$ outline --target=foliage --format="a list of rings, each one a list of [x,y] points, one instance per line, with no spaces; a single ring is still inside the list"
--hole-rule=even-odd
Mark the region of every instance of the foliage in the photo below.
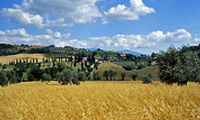
[[[79,72],[78,75],[78,80],[80,81],[84,81],[82,82],[86,81],[86,76],[85,72]]]
[[[42,82],[45,82],[47,85],[49,81],[50,82],[52,78],[49,74],[45,73],[42,75]]]
[[[60,72],[64,70],[65,66],[65,64],[63,63],[59,63],[58,61],[57,66],[59,72]]]
[[[113,70],[109,70],[109,74],[111,82],[113,80],[114,72]]]
[[[134,81],[136,80],[137,74],[132,74],[131,77]]]
[[[126,74],[125,73],[121,73],[121,80],[124,81],[125,79]]]
[[[4,71],[0,70],[0,85],[3,87],[8,85],[8,81],[6,75]]]
[[[57,73],[57,77],[59,78],[57,78],[59,83],[61,83],[63,85],[67,85],[69,82],[71,86],[72,83],[78,85],[80,84],[78,80],[79,78],[78,73],[75,71],[73,71],[69,69],[64,69],[61,73]]]
[[[17,80],[16,73],[14,70],[10,70],[9,72],[8,70],[6,75],[8,79],[9,82],[10,80],[10,84],[14,84],[18,82]]]
[[[172,46],[171,48],[170,46],[166,52],[162,51],[160,53],[158,56],[158,61],[160,70],[159,75],[160,78],[162,82],[164,82],[168,84],[178,83],[178,85],[186,85],[188,81],[192,81],[197,82],[197,78],[199,74],[200,70],[200,61],[198,56],[196,52],[190,51],[187,46],[184,46],[178,49]]]
[[[106,69],[103,74],[103,75],[106,79],[107,81],[108,79],[109,73]]]
[[[43,74],[43,70],[42,70],[38,67],[33,67],[30,71],[30,74],[36,79],[34,80],[38,80],[36,81],[40,80]],[[32,78],[32,80],[33,80],[33,79]]]
[[[142,80],[144,84],[148,84],[151,83],[151,79],[148,77],[146,76],[142,78]]]

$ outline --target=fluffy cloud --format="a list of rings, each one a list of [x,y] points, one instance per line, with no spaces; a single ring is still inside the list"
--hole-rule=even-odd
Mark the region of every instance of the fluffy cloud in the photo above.
[[[108,11],[109,12],[104,12],[105,16],[103,19],[103,24],[105,24],[110,21],[116,21],[133,20],[138,20],[139,18],[139,16],[144,15],[151,14],[149,13],[153,13],[156,11],[152,8],[150,8],[144,5],[145,4],[141,1],[143,0],[130,0],[130,2],[131,6],[129,7],[125,6],[124,4],[120,4],[115,7],[110,8]]]
[[[36,45],[49,45],[53,44],[60,47],[67,46],[79,47],[88,48],[93,48],[114,49],[128,49],[139,48],[152,47],[160,44],[161,43],[175,43],[182,42],[186,40],[191,39],[191,34],[187,31],[183,29],[179,29],[173,32],[168,32],[164,33],[163,31],[154,31],[146,35],[139,35],[141,34],[135,35],[134,34],[128,35],[118,34],[111,38],[112,37],[92,37],[88,39],[90,40],[85,40],[69,39],[70,35],[70,33],[62,34],[59,32],[55,32],[49,29],[45,30],[47,34],[39,35],[30,35],[24,30],[26,29],[16,29],[12,30],[0,31],[0,42],[3,43],[9,43],[13,44],[16,43],[20,44],[20,43]]]
[[[40,45],[51,45],[53,44],[60,47],[66,46],[66,45],[78,47],[83,47],[87,45],[87,44],[81,41],[75,40],[77,39],[68,40],[69,36],[70,38],[70,33],[62,34],[59,32],[55,32],[49,29],[46,30],[47,34],[39,35],[29,35],[26,31],[26,30],[22,28],[23,29],[17,29],[2,31],[0,29],[0,43],[20,44],[23,43],[23,44]]]
[[[24,0],[22,4],[20,6],[16,4],[14,9],[8,8],[9,9],[5,8],[3,10],[2,16],[7,18],[21,25],[33,25],[37,27],[51,26],[52,27],[62,27],[71,26],[75,23],[82,23],[95,22],[95,18],[100,17],[101,17],[101,13],[99,11],[96,5],[95,5],[98,0]]]
[[[3,8],[2,12],[2,16],[12,21],[24,26],[26,25],[30,25],[35,26],[39,28],[46,27],[62,27],[73,26],[74,23],[82,23],[95,22],[98,17],[104,17],[102,20],[104,24],[105,24],[110,21],[136,20],[138,20],[141,15],[145,15],[156,12],[155,11],[155,10],[144,5],[144,3],[140,0],[130,0],[131,7],[128,7],[123,4],[120,4],[115,7],[109,8],[108,12],[104,12],[104,14],[101,13],[96,5],[97,2],[102,0],[23,0],[22,4],[20,5],[14,5],[14,8]]]
[[[111,38],[109,37],[96,37],[90,38],[90,42],[88,44],[90,47],[95,46],[100,48],[109,49],[129,49],[133,48],[150,47],[155,46],[161,43],[165,43],[169,42],[171,43],[175,43],[179,42],[184,41],[191,38],[191,34],[185,30],[183,29],[178,29],[177,31],[173,32],[169,32],[165,33],[162,31],[154,31],[146,35],[127,35],[119,34]]]
[[[31,14],[27,12],[25,12],[20,9],[4,8],[2,12],[2,16],[8,18],[8,19],[21,25],[32,25],[40,28],[43,27],[43,20],[44,18],[37,14],[35,15]]]
[[[196,38],[198,37],[194,38],[195,43],[196,42],[200,42],[200,38]]]

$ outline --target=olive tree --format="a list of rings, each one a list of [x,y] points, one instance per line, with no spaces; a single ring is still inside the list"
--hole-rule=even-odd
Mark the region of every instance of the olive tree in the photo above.
[[[82,82],[86,81],[86,76],[85,72],[79,72],[78,75],[78,80],[80,81],[84,81]]]
[[[4,71],[0,70],[0,85],[3,87],[8,85],[8,81],[6,75]]]
[[[45,82],[47,85],[49,81],[50,82],[52,78],[49,74],[45,73],[42,75],[42,82]]]
[[[198,56],[196,52],[191,51],[188,46],[184,46],[178,49],[177,49],[174,47],[169,47],[167,51],[166,52],[162,51],[158,54],[157,63],[158,61],[160,71],[159,72],[159,76],[161,81],[168,84],[178,83],[178,85],[187,85],[187,82],[190,81],[197,82],[198,75],[200,70],[200,61]]]

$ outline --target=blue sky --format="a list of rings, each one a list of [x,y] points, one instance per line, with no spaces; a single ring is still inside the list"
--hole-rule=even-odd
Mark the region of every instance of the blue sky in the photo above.
[[[91,48],[100,48],[109,50],[113,49],[117,50],[126,49],[143,53],[149,54],[152,52],[157,52],[160,50],[166,50],[171,44],[177,47],[183,45],[197,45],[200,40],[200,1],[198,0],[119,0],[58,0],[4,0],[0,0],[0,43],[22,44],[43,45],[49,45],[54,44],[57,46],[64,46],[68,45],[76,47]]]

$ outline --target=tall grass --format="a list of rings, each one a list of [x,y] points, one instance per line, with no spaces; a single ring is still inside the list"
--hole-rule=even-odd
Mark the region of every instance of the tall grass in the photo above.
[[[6,88],[0,87],[0,120],[17,119],[85,119],[171,119],[169,120],[178,119],[200,119],[200,85],[191,83],[187,86],[181,86],[173,85],[169,86],[158,82],[154,82],[150,85],[145,85],[138,81],[134,82],[130,81],[121,82],[117,81],[117,82],[112,81],[112,82],[105,81],[103,82],[98,81],[96,82],[87,82],[83,83],[79,86],[63,86],[53,82],[47,85],[43,83],[39,82],[22,83],[14,85],[11,85]]]

